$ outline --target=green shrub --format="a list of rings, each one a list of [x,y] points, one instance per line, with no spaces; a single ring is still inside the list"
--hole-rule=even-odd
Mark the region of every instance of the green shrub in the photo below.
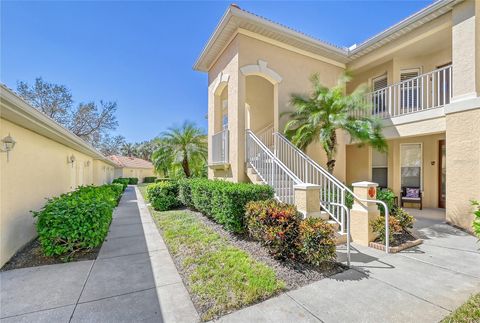
[[[376,199],[385,202],[389,211],[389,215],[395,213],[396,208],[395,201],[395,193],[390,189],[386,188],[384,189],[378,189],[376,195]],[[382,205],[378,205],[378,208],[382,216],[385,214],[384,208]]]
[[[413,228],[414,218],[413,216],[412,216],[402,208],[396,208],[394,211],[393,216],[399,221],[399,225],[401,226],[403,230],[407,230]]]
[[[128,178],[129,182],[129,185],[137,185],[138,183],[138,178],[130,177],[132,178]]]
[[[218,223],[223,225],[227,230],[234,232],[241,232],[245,231],[245,207],[248,202],[253,201],[269,199],[273,197],[273,190],[270,186],[241,183],[235,183],[219,180],[197,179],[189,179],[182,183],[181,194],[181,199],[187,206],[192,205],[197,210]],[[184,188],[187,184],[190,188]]]
[[[164,211],[169,210],[176,207],[180,205],[177,197],[178,195],[178,184],[175,182],[161,182],[148,185],[147,190],[147,197],[151,204],[154,209],[160,211]]]
[[[305,262],[315,265],[318,265],[325,261],[333,261],[336,257],[335,232],[332,225],[329,224],[323,220],[318,218],[308,218],[300,222],[297,246],[300,255]]]
[[[191,180],[185,179],[179,179],[178,182],[179,189],[178,196],[179,201],[184,205],[191,208],[195,208],[192,200],[191,183],[190,185]]]
[[[266,201],[257,201],[248,203],[246,207],[246,221],[249,235],[254,239],[263,243],[274,257],[282,259],[295,258],[297,254],[297,240],[301,216],[294,206],[282,203],[275,200],[268,200]]]
[[[105,185],[97,187],[92,186],[80,187],[75,191],[71,192],[49,199],[43,208],[39,211],[32,212],[37,221],[36,226],[42,248],[46,256],[70,254],[66,256],[69,256],[80,250],[85,249],[94,248],[100,245],[106,237],[111,220],[114,207],[118,204],[118,201],[123,191],[123,185]]]
[[[473,220],[472,227],[474,232],[480,239],[480,201],[474,200],[472,200],[471,203],[472,205],[475,209],[473,213],[475,217],[474,222]]]
[[[381,243],[385,244],[386,241],[385,236],[385,217],[381,216],[371,222],[370,224],[373,231],[378,234],[378,239]],[[389,240],[390,244],[394,243],[394,236],[403,232],[403,230],[398,220],[395,217],[391,216],[389,218]]]
[[[143,182],[144,183],[154,183],[156,181],[156,177],[154,176],[150,176],[148,177],[144,177]]]
[[[126,189],[126,188],[129,184],[129,179],[127,178],[117,178],[112,181],[112,184],[120,184],[124,186],[124,189]]]
[[[176,179],[172,178],[156,178],[155,182],[159,182],[170,181],[176,181]]]

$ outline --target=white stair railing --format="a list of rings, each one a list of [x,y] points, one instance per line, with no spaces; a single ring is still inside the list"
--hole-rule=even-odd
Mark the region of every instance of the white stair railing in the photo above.
[[[272,149],[274,145],[274,135],[273,137],[274,130],[274,126],[275,125],[271,124],[258,131],[255,132],[256,137],[261,140],[261,141],[267,148]]]
[[[294,185],[302,184],[302,181],[283,164],[252,131],[247,129],[246,132],[246,158],[247,164],[251,166],[264,183],[272,187],[275,193],[275,197],[279,200],[285,203],[294,204]]]
[[[287,139],[281,133],[273,133],[275,145],[275,154],[302,182],[321,186],[320,195],[320,202],[323,209],[329,214],[331,218],[339,224],[341,233],[346,233],[346,217],[345,208],[341,205],[345,205],[346,191],[345,185],[311,159],[311,158],[296,147]]]

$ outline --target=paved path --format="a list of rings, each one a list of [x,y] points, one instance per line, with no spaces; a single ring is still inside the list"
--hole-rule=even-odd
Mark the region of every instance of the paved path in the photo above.
[[[417,215],[419,219],[416,225],[417,233],[425,239],[423,244],[396,255],[388,255],[379,251],[355,245],[352,257],[353,268],[344,272],[274,298],[223,317],[219,322],[238,322],[255,321],[280,323],[281,322],[437,322],[465,301],[471,294],[480,292],[480,245],[475,238],[445,224],[436,217],[436,211],[427,211]],[[339,259],[345,259],[345,253],[339,250]]]
[[[135,321],[158,322],[189,322],[198,321],[198,316],[164,243],[149,214],[142,197],[136,188],[129,186],[115,211],[109,234],[100,251],[98,258],[94,261],[83,261],[71,263],[19,269],[0,273],[1,291],[0,310],[1,322],[117,322],[121,321],[130,322]]]

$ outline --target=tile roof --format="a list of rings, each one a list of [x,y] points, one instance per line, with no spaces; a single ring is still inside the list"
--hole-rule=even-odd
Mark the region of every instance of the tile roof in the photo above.
[[[108,156],[108,158],[116,163],[119,167],[130,168],[140,168],[149,169],[154,167],[152,163],[149,161],[134,157],[124,156],[114,155]]]

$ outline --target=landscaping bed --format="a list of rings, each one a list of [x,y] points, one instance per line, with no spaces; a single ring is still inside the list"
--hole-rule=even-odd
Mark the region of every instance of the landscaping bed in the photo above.
[[[151,202],[149,207],[196,307],[203,320],[210,320],[246,306],[262,301],[283,291],[294,289],[343,271],[345,267],[335,261],[334,230],[327,224],[321,220],[303,221],[295,207],[271,200],[273,193],[269,187],[249,184],[235,184],[217,181],[193,180],[179,183],[165,182],[147,186],[139,185],[140,192]],[[187,208],[183,204],[202,211],[198,212]]]
[[[107,235],[112,220],[113,210],[117,206],[127,184],[113,184],[98,186],[82,186],[73,191],[48,199],[41,211],[32,211],[33,216],[36,220],[35,226],[39,237],[29,243],[18,252],[2,267],[1,271],[36,266],[55,264],[73,261],[96,259],[102,244]]]
[[[4,271],[23,268],[57,264],[74,261],[91,260],[96,259],[100,250],[101,246],[92,249],[80,251],[67,260],[62,256],[46,256],[43,251],[39,240],[36,238],[21,249],[0,269],[0,271]]]

